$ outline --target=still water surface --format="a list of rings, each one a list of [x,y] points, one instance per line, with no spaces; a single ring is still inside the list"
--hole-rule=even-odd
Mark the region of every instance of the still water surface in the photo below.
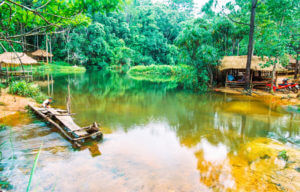
[[[54,76],[54,86],[44,87],[43,92],[52,94],[55,101],[54,106],[64,108],[67,94],[67,81],[70,82],[72,98],[72,112],[76,113],[74,121],[83,127],[95,121],[100,123],[105,136],[102,141],[89,143],[80,150],[76,149],[56,130],[32,115],[26,114],[19,114],[13,117],[11,121],[6,121],[13,127],[0,132],[0,141],[11,141],[2,150],[3,156],[1,177],[13,186],[12,191],[25,191],[35,156],[42,142],[42,150],[31,188],[34,191],[59,191],[63,192],[102,191],[192,191],[222,191],[226,189],[235,189],[237,176],[233,174],[230,166],[218,170],[214,170],[228,161],[228,155],[237,153],[241,145],[258,137],[266,137],[271,134],[281,137],[299,139],[300,114],[286,112],[278,106],[266,103],[254,98],[212,93],[201,95],[180,90],[175,90],[176,84],[170,83],[163,83],[157,84],[131,80],[127,77],[103,72],[87,72],[86,74],[69,76]],[[216,171],[219,177],[214,177]]]

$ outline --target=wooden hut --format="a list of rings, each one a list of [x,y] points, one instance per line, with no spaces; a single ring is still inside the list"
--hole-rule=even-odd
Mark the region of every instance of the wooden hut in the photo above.
[[[52,58],[53,56],[53,54],[49,53],[48,52],[44,50],[39,49],[31,53],[32,57],[33,57],[37,60],[39,61],[43,61],[43,62],[47,60],[47,56],[48,58]]]
[[[225,86],[232,86],[230,87],[239,86],[244,86],[245,82],[244,75],[246,71],[247,56],[224,56],[219,67],[220,72],[221,71],[223,78],[225,75]],[[252,87],[257,86],[265,86],[266,84],[271,82],[271,75],[273,68],[273,66],[266,67],[264,66],[267,62],[268,60],[266,57],[263,61],[260,57],[256,56],[252,56],[251,67],[251,74],[250,78]],[[288,70],[286,69],[279,64],[277,67],[276,73],[286,71]]]
[[[0,71],[1,83],[3,80],[8,80],[11,78],[18,79],[16,78],[32,79],[32,65],[37,64],[38,64],[38,62],[24,53],[20,52],[7,52],[0,54]],[[23,71],[22,66],[23,64],[24,69]]]

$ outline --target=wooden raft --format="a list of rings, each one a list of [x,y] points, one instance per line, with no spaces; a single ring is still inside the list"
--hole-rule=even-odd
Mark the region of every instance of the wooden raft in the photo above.
[[[29,107],[40,116],[57,128],[70,140],[76,144],[78,146],[80,146],[80,142],[81,143],[85,142],[86,139],[93,138],[102,138],[102,133],[99,129],[96,123],[90,126],[86,127],[81,127],[76,124],[71,116],[71,114],[68,114],[67,111],[59,109],[51,108],[41,108],[35,107],[29,103]]]

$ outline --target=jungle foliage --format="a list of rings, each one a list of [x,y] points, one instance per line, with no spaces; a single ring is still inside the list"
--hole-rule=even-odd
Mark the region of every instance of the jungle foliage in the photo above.
[[[169,0],[154,2],[144,0],[84,1],[76,0],[72,2],[56,1],[36,0],[29,0],[18,2],[21,6],[16,6],[12,0],[4,0],[0,7],[0,19],[4,22],[0,28],[0,45],[10,51],[13,47],[19,51],[31,51],[38,48],[49,49],[54,55],[54,60],[59,60],[93,69],[120,68],[127,70],[132,66],[141,65],[174,65],[185,64],[194,67],[190,74],[196,74],[196,78],[191,79],[193,89],[204,90],[213,83],[215,71],[222,57],[228,55],[246,55],[248,51],[250,18],[252,0],[234,0],[222,5],[216,0],[209,0],[201,9],[197,9],[193,0]],[[296,55],[299,51],[299,7],[300,2],[296,0],[256,0],[256,8],[253,55],[272,57],[277,58],[267,64],[276,67],[276,63],[283,63],[287,55]]]

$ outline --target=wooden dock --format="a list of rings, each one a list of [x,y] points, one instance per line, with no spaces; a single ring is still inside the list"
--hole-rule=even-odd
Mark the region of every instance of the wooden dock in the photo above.
[[[29,106],[31,109],[45,120],[50,123],[61,131],[64,135],[67,138],[71,141],[78,147],[88,139],[98,139],[102,138],[103,134],[102,133],[99,129],[97,124],[95,123],[90,126],[86,127],[81,127],[76,124],[73,120],[72,116],[65,110],[58,109],[52,108],[39,108],[34,106],[30,104]]]

